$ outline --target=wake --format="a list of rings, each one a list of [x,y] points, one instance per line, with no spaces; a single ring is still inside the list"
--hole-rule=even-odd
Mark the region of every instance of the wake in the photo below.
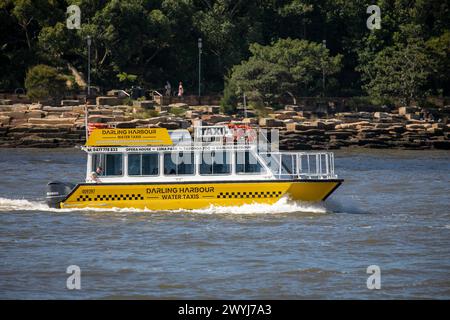
[[[56,212],[99,212],[148,213],[188,213],[211,214],[270,214],[293,213],[299,212],[308,213],[325,213],[330,212],[323,203],[309,203],[293,202],[284,197],[273,204],[262,204],[258,203],[250,204],[246,204],[239,206],[217,206],[211,205],[209,208],[189,210],[183,209],[158,211],[146,209],[124,208],[87,208],[61,209],[51,208],[44,202],[21,199],[0,198],[0,212]]]

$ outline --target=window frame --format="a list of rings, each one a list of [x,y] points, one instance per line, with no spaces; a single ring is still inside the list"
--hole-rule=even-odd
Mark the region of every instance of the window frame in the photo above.
[[[204,176],[225,176],[232,175],[233,173],[233,166],[232,151],[224,151],[218,150],[222,153],[225,154],[225,159],[227,158],[226,154],[228,154],[230,159],[231,159],[231,163],[228,164],[229,168],[229,172],[225,173],[203,173],[202,174],[201,169],[203,162],[203,155],[205,151],[200,152],[199,151],[200,160],[198,164],[199,170],[199,175]],[[218,151],[214,150],[212,151],[206,151],[209,153],[216,152]],[[215,166],[213,165],[215,164],[210,164],[211,167]]]
[[[267,173],[267,171],[260,160],[255,154],[248,150],[244,150],[246,151],[234,151],[234,161],[235,171],[236,175],[263,175]],[[257,162],[256,164],[260,166],[261,170],[258,172],[245,172],[247,171],[242,172],[238,172],[237,167],[238,169],[237,158],[238,158],[237,153],[247,153],[255,158]],[[238,165],[243,165],[245,169],[245,164],[240,164]]]
[[[160,160],[160,153],[158,152],[154,152],[140,153],[134,152],[132,153],[128,153],[127,156],[127,175],[130,177],[155,177],[160,176],[161,171]],[[147,155],[145,154],[149,154],[156,155],[157,157],[157,165],[158,171],[156,174],[150,175],[143,175],[142,172],[142,161],[143,155]],[[136,175],[130,175],[129,170],[129,156],[132,155],[139,155],[140,157],[140,173],[142,174]]]
[[[104,178],[108,178],[123,177],[124,175],[125,161],[124,153],[116,152],[112,153],[92,153],[91,156],[91,172],[95,172],[97,167],[100,166],[103,168],[103,173],[105,174],[103,174],[98,177]],[[119,175],[108,175],[106,174],[107,170],[107,166],[106,157],[110,155],[120,155],[121,157],[121,172],[123,172]],[[96,156],[101,156],[103,161],[100,161],[101,164],[99,165],[95,163],[94,158]]]
[[[164,165],[166,164],[165,157],[167,155],[171,156],[174,152],[162,152],[162,165],[163,163],[162,172],[161,170],[162,175],[166,177],[189,176],[195,176],[196,174],[195,151],[189,151],[185,153],[190,153],[192,156],[192,163],[190,164],[192,167],[193,168],[192,173],[179,174],[178,171],[178,166],[180,165],[175,164],[176,168],[176,173],[174,174],[166,174],[165,171],[166,166]],[[181,153],[181,151],[176,153]]]

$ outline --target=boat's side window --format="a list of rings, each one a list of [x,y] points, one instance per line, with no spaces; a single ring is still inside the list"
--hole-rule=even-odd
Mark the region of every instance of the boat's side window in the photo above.
[[[231,174],[231,157],[229,152],[217,151],[208,151],[202,153],[202,160],[200,166],[200,175],[216,175]]]
[[[102,167],[103,171],[102,176],[119,176],[123,175],[123,154],[92,154],[92,171],[95,171],[97,167]]]
[[[128,176],[154,176],[159,174],[159,157],[157,153],[149,153],[145,154],[128,154]]]
[[[182,152],[178,153],[164,153],[164,175],[190,175],[194,174],[194,153],[190,152]]]
[[[236,173],[241,174],[252,174],[261,173],[263,170],[262,166],[257,159],[251,152],[247,151],[242,151],[244,152],[236,152],[236,159],[235,157],[236,165]]]

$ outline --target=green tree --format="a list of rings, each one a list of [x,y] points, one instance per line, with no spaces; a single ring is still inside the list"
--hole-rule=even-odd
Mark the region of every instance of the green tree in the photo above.
[[[324,73],[328,78],[337,73],[341,67],[341,55],[331,56],[329,50],[320,44],[304,40],[292,39],[281,39],[268,46],[264,46],[257,44],[252,44],[250,48],[252,55],[249,59],[234,67],[232,73],[231,80],[236,86],[245,92],[252,92],[258,96],[261,96],[264,102],[271,103],[282,95],[288,93],[294,96],[304,95],[309,96],[323,94],[322,81],[322,77]]]
[[[220,102],[221,109],[221,113],[222,112],[226,114],[233,114],[236,112],[237,108],[238,101],[237,90],[238,89],[233,82],[230,81],[228,77],[225,80],[224,92],[223,90],[223,96]]]
[[[388,47],[379,52],[373,61],[365,67],[361,69],[364,78],[367,82],[365,88],[372,97],[379,98],[387,98],[392,97],[399,98],[403,104],[408,105],[414,100],[422,98],[427,94],[426,87],[429,82],[430,78],[436,67],[435,63],[427,51],[423,42],[411,42],[405,45],[401,44],[394,46]]]
[[[58,73],[58,72],[55,68],[45,65],[37,65],[31,68],[30,68],[26,75],[25,83],[25,87],[27,90],[27,95],[30,99],[35,100],[41,100],[50,98],[57,99],[63,97],[67,89],[66,86],[66,78]]]

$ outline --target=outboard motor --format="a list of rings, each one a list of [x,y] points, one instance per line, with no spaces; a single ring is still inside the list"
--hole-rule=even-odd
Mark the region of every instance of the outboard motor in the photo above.
[[[52,208],[60,208],[60,204],[73,189],[76,185],[69,183],[56,181],[52,181],[47,184],[46,197],[46,201],[48,206]]]

